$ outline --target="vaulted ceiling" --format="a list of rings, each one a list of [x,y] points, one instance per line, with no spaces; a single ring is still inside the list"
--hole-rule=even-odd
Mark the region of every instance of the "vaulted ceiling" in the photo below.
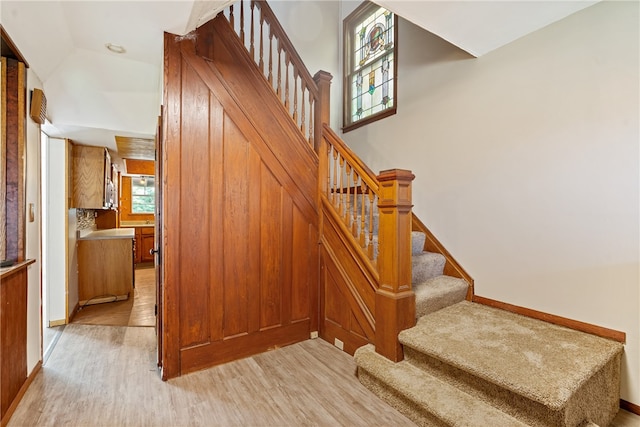
[[[2,0],[0,12],[2,25],[42,82],[48,103],[48,118],[52,121],[43,128],[49,135],[69,138],[83,144],[105,146],[117,152],[115,135],[136,138],[154,138],[161,99],[163,32],[185,34],[212,18],[230,1],[226,0],[159,0],[113,1],[87,0],[80,1],[50,0],[40,1]],[[597,2],[590,0],[564,1],[429,1],[379,0],[376,2],[477,57]],[[108,43],[124,47],[125,53],[113,53],[104,46]]]

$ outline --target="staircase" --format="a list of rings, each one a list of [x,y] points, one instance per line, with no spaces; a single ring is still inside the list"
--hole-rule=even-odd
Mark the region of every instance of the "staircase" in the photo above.
[[[432,426],[595,426],[608,426],[619,410],[620,363],[623,347],[620,343],[464,300],[470,285],[463,279],[443,274],[446,260],[442,254],[424,251],[425,233],[412,231],[412,286],[416,296],[416,326],[400,332],[399,341],[403,345],[405,360],[395,363],[377,353],[373,344],[365,345],[355,352],[358,376],[362,384],[419,425]],[[373,229],[377,232],[377,215],[373,214]]]
[[[320,315],[317,321],[320,337],[355,355],[358,377],[364,385],[421,426],[553,426],[608,425],[618,411],[621,344],[471,302],[474,282],[411,211],[411,183],[414,177],[410,171],[396,169],[374,174],[327,125],[329,118],[329,91],[331,76],[320,71],[312,78],[266,1],[239,1],[224,11],[225,26],[217,21],[219,36],[232,30],[237,38],[222,44],[235,45],[232,51],[248,63],[257,80],[250,91],[234,81],[235,68],[227,70],[225,61],[218,61],[217,68],[239,104],[255,96],[255,89],[267,89],[273,93],[261,95],[267,106],[286,112],[295,127],[305,148],[292,147],[308,156],[318,175],[308,172],[312,168],[298,168],[296,157],[285,163],[292,181],[317,179],[318,197],[309,198],[309,204],[317,203],[319,248]],[[221,50],[217,38],[198,37],[194,50],[205,59],[214,58]],[[269,149],[279,158],[291,150],[280,147],[288,138],[275,138]],[[249,118],[260,112],[246,110]]]

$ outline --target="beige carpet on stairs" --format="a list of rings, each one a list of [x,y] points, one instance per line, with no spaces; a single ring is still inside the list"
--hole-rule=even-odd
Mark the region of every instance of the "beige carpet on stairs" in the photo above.
[[[435,387],[435,380],[447,383],[446,393],[460,402],[449,402],[455,408],[470,398],[483,402],[529,425],[542,426],[577,426],[588,420],[603,427],[609,425],[618,411],[619,399],[620,363],[623,346],[619,343],[475,303],[464,301],[421,318],[415,327],[402,332],[399,337],[405,348],[406,359],[392,369],[387,360],[368,349],[362,348],[355,354],[360,376],[381,395],[392,396],[387,401],[413,419],[408,412],[430,414],[426,417],[414,419],[418,424],[439,425],[424,421],[436,413],[444,425],[483,425],[482,420],[476,422],[461,410],[459,423],[450,419],[450,409],[440,407],[424,409],[419,397]],[[435,406],[434,399],[429,399],[428,405]],[[394,369],[398,376],[388,377]],[[464,397],[456,397],[457,392],[462,392]]]

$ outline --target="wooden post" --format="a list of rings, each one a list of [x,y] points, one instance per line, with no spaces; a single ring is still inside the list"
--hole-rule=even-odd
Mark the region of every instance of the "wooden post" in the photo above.
[[[316,101],[314,123],[315,123],[314,138],[314,148],[317,153],[321,154],[319,150],[322,137],[322,130],[323,124],[330,124],[330,88],[332,77],[330,73],[320,70],[315,74],[313,78],[318,88],[319,97]]]
[[[378,205],[379,211],[379,242],[378,267],[380,286],[376,292],[375,307],[375,317],[376,321],[375,338],[376,352],[395,362],[403,360],[403,351],[398,339],[399,332],[415,325],[415,295],[412,290],[411,253],[411,225],[412,219],[411,210],[412,206],[411,183],[415,177],[411,171],[395,169],[381,172],[377,178],[380,186]]]

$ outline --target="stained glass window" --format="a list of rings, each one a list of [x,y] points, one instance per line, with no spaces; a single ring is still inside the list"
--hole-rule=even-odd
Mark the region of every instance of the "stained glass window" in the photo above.
[[[396,113],[396,75],[397,19],[393,13],[373,3],[365,2],[346,18],[344,22],[344,117],[344,132]]]

